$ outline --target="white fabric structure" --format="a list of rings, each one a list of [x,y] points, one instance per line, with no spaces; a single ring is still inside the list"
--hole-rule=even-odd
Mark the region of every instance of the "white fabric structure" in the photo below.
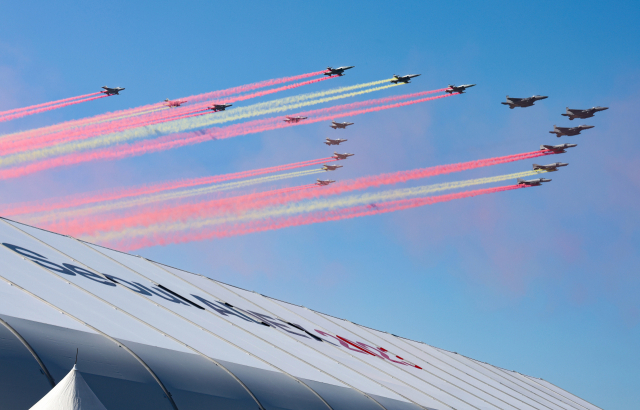
[[[72,369],[52,390],[33,406],[30,410],[107,410],[89,387],[74,365]]]
[[[485,363],[453,352],[384,332],[142,258],[0,218],[0,410],[9,410],[269,410],[600,410],[597,406],[546,381]],[[82,353],[82,375],[72,368],[78,347]]]

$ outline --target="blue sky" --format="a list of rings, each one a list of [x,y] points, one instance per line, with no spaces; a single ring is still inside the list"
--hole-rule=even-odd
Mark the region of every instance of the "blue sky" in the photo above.
[[[423,73],[401,92],[436,89],[451,83],[478,83],[466,95],[352,118],[356,125],[340,135],[349,135],[349,151],[357,153],[335,177],[346,178],[529,151],[544,143],[577,142],[580,146],[556,159],[570,163],[547,186],[449,202],[398,213],[288,229],[226,239],[139,250],[141,255],[240,286],[551,381],[605,409],[628,409],[640,402],[640,217],[639,111],[640,59],[637,1],[512,2],[294,2],[59,2],[4,3],[0,42],[0,111],[96,91],[102,85],[127,87],[122,95],[0,124],[3,133],[268,79],[319,70],[329,65],[356,65],[346,76],[282,95],[382,79],[392,74]],[[319,141],[338,133],[322,123],[213,142],[119,161],[91,163],[2,182],[2,203],[46,198],[97,189],[237,171],[316,158],[329,152]],[[585,108],[596,105],[612,107],[592,119],[573,121],[597,126],[580,136],[557,140],[548,130],[570,122],[560,115],[566,106]],[[413,185],[529,170],[531,160],[417,182]],[[532,108],[510,110],[499,104],[506,96],[550,95]],[[395,95],[394,88],[374,96]]]

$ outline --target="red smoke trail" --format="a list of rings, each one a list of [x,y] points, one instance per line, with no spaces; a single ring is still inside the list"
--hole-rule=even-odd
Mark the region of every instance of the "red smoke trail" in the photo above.
[[[341,107],[365,106],[372,103],[367,101],[305,112],[310,118],[298,123],[286,123],[279,117],[251,121],[230,126],[189,132],[172,134],[152,140],[145,140],[130,144],[123,144],[113,147],[90,151],[70,154],[37,162],[23,166],[0,170],[0,180],[17,177],[52,168],[97,160],[118,159],[171,149],[195,144],[215,139],[222,139],[286,127],[307,124],[332,119],[335,115],[350,116],[404,106],[437,99],[448,97],[459,94],[455,93],[397,103],[389,105],[369,108],[359,110],[340,112]],[[329,113],[324,116],[311,118],[316,113]],[[401,97],[388,97],[396,100]],[[372,100],[372,101],[381,101],[385,99]]]
[[[393,212],[465,198],[523,188],[524,186],[516,185],[474,190],[442,195],[376,203],[376,207],[369,206],[358,206],[331,211],[321,211],[289,217],[262,220],[236,224],[197,232],[185,232],[170,234],[157,234],[150,237],[140,238],[130,238],[102,244],[124,251],[130,251],[150,246],[165,245],[242,235],[297,226],[348,219],[376,214]]]
[[[14,141],[41,135],[46,135],[62,129],[67,129],[71,127],[81,127],[97,121],[101,122],[110,121],[121,116],[125,116],[134,115],[138,112],[160,108],[163,103],[155,103],[131,109],[117,111],[79,120],[69,121],[64,123],[25,132],[11,136]],[[260,88],[267,87],[284,83],[303,79],[318,75],[322,75],[325,71],[318,71],[300,75],[268,80],[250,84],[188,97],[185,98],[192,102],[198,102],[245,92]]]
[[[23,111],[28,111],[32,110],[51,105],[55,105],[71,101],[78,99],[86,98],[97,95],[101,94],[101,92],[94,93],[78,96],[68,98],[55,101],[52,101],[36,105],[9,110],[0,112],[0,117],[1,117]]]
[[[152,194],[165,191],[228,181],[295,169],[335,161],[335,158],[328,157],[275,166],[266,168],[243,171],[227,174],[161,183],[153,185],[110,191],[61,198],[56,201],[21,203],[7,206],[0,210],[1,214],[6,216],[35,213],[75,207],[95,203],[113,201],[126,198]],[[295,187],[290,190],[300,189],[300,187]]]
[[[68,221],[46,226],[49,230],[66,233],[73,236],[90,235],[100,231],[120,230],[133,226],[147,226],[172,220],[180,220],[211,216],[224,213],[238,213],[249,210],[254,210],[272,206],[278,206],[326,196],[337,195],[354,191],[406,182],[413,180],[494,165],[512,162],[552,154],[549,150],[530,152],[453,164],[389,173],[343,181],[316,190],[286,193],[279,191],[269,191],[249,194],[233,197],[211,200],[190,204],[172,205],[168,204],[158,207],[137,209],[130,212],[125,216],[106,216],[98,217],[94,216],[84,219],[76,218],[72,221]]]
[[[218,91],[211,92],[185,98],[186,99],[195,102],[214,99],[214,98],[218,98],[250,91],[255,89],[267,87],[293,81],[295,81],[323,74],[325,70],[294,76],[263,81]]]
[[[105,123],[90,125],[84,128],[79,128],[47,135],[41,138],[16,141],[0,142],[0,147],[4,155],[42,148],[56,144],[89,138],[100,135],[122,131],[127,129],[153,125],[165,122],[178,120],[213,112],[206,107],[212,103],[206,103],[174,108],[157,113],[148,114]],[[313,83],[330,79],[336,76],[332,76],[289,85],[278,88],[236,97],[226,101],[227,103],[244,100],[299,87]]]
[[[29,115],[31,115],[47,111],[57,109],[71,105],[82,103],[102,98],[108,97],[107,95],[103,95],[90,98],[86,98],[81,100],[76,100],[69,102],[53,105],[51,105],[44,107],[28,111],[24,111],[0,117],[0,122],[8,121],[11,120]]]

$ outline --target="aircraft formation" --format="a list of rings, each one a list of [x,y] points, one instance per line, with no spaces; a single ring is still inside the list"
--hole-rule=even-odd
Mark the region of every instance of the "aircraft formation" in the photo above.
[[[504,105],[508,105],[511,110],[517,107],[523,108],[533,106],[535,102],[548,98],[548,96],[534,95],[532,97],[520,98],[511,97],[507,94],[505,102],[500,103]],[[593,117],[596,112],[607,110],[609,108],[597,106],[585,110],[566,107],[566,112],[560,115],[567,116],[571,120],[578,118],[588,118]],[[594,128],[592,125],[581,125],[573,127],[560,127],[554,124],[554,130],[548,132],[556,135],[558,138],[564,136],[575,136],[580,134],[584,130]],[[577,147],[577,144],[566,143],[557,145],[541,145],[539,150],[550,151],[556,154],[565,153],[567,148]],[[568,163],[555,162],[557,163],[545,165],[533,164],[533,170],[543,172],[555,172],[560,167],[568,166]],[[518,177],[517,181],[518,185],[539,186],[544,182],[550,182],[552,179],[542,178],[527,180]]]
[[[176,122],[170,135],[157,142],[150,139],[140,143],[139,152],[152,152],[157,149],[166,149],[165,146],[182,146],[205,141],[211,139],[227,138],[245,134],[248,129],[252,131],[275,129],[286,125],[304,124],[327,120],[335,116],[327,125],[334,130],[351,130],[355,123],[347,121],[343,117],[350,117],[366,112],[374,112],[382,108],[386,109],[429,100],[463,94],[477,84],[450,85],[434,90],[415,92],[406,95],[366,101],[308,111],[303,114],[293,114],[287,115],[279,114],[265,120],[248,121],[239,127],[233,126],[203,129],[208,125],[227,122],[234,118],[235,109],[240,110],[237,114],[242,115],[247,112],[247,117],[267,114],[273,112],[282,113],[282,109],[263,108],[264,103],[238,108],[234,107],[231,115],[218,115],[210,120],[203,118]],[[265,95],[271,90],[241,95],[241,99],[233,95],[225,97],[225,102],[207,97],[195,96],[172,100],[168,98],[151,106],[138,115],[131,120],[126,115],[126,126],[131,128],[117,134],[113,139],[103,139],[110,144],[133,140],[146,135],[141,130],[148,125],[169,121],[175,121],[227,110],[239,101]],[[108,121],[118,121],[120,117],[116,116],[112,119],[115,114],[107,114],[103,117],[96,117],[96,121],[90,118],[78,120],[84,128],[78,133],[76,122],[70,123],[69,130],[56,131],[55,137],[70,147],[69,152],[73,152],[71,148],[80,152],[85,146],[85,141],[96,136],[108,134],[113,127]],[[5,146],[8,151],[6,157],[0,156],[0,160],[10,164],[30,161],[31,156],[48,154],[47,148],[49,141],[49,133],[46,138],[28,138],[12,140],[7,139]],[[494,178],[492,181],[516,180],[516,184],[498,188],[514,189],[520,186],[538,186],[552,180],[548,178],[524,179],[528,176],[549,172],[557,172],[560,168],[568,166],[568,163],[556,162],[548,164],[532,164],[533,169],[528,171],[495,177],[464,181],[464,187],[486,182],[474,182]],[[311,170],[282,174],[282,179],[337,170],[344,167],[340,161],[344,161],[355,154],[351,152],[345,152],[337,147],[333,154],[311,161],[304,161],[286,165],[286,169],[289,170],[316,165],[320,167]],[[23,112],[34,113],[75,103],[119,94],[125,88],[104,86],[101,91],[90,94],[68,98],[34,106],[11,110],[0,114],[0,118],[12,119]],[[569,148],[577,147],[577,144],[565,143],[554,145],[540,145],[540,150],[528,153],[516,154],[511,156],[473,161],[459,169],[459,164],[451,164],[451,169],[461,170],[496,164],[497,159],[504,161],[498,163],[505,163],[515,160],[530,159],[551,154],[565,153]],[[384,78],[375,81],[333,89],[332,93],[336,94],[340,92],[339,98],[371,92],[380,89],[408,84],[421,74],[407,74]],[[358,188],[352,188],[347,184],[342,184],[338,187],[320,188],[333,184],[336,180],[319,178],[313,183],[292,188],[283,192],[297,192],[292,198],[311,198],[311,190],[308,195],[304,191],[315,186],[322,190],[322,195],[334,195],[338,192],[343,193],[352,190],[359,190],[371,183],[364,176],[360,183],[352,185]],[[421,200],[410,202],[394,202],[385,197],[384,202],[363,204],[360,209],[355,205],[351,211],[357,216],[370,211],[381,212],[390,212],[390,207],[420,206]],[[325,71],[318,71],[297,76],[296,80],[309,78],[313,75],[321,78],[293,84],[296,87],[335,77],[341,77],[355,66],[343,66],[335,68],[330,67]],[[334,98],[325,99],[326,91],[304,94],[283,99],[287,105],[286,111],[294,110],[307,105],[308,100],[315,104],[314,98],[320,103]],[[500,103],[507,106],[511,109],[532,107],[549,96],[536,95],[524,98],[511,97],[507,95],[506,100]],[[566,112],[560,114],[571,121],[577,118],[591,118],[601,111],[607,110],[608,107],[595,106],[587,109],[579,109],[566,107]],[[565,126],[569,124],[561,124],[562,126],[554,125],[553,130],[548,132],[559,137],[580,135],[582,131],[595,127],[591,125]],[[423,178],[426,172],[415,170],[401,172],[385,178],[386,183],[391,184],[395,181],[405,181],[408,175],[416,175],[409,178]],[[352,140],[331,135],[322,141],[327,147],[338,146]],[[77,161],[69,163],[78,163],[98,157],[94,155],[73,155],[65,157],[65,161]],[[101,157],[110,158],[113,152],[117,152],[117,145],[113,149],[105,143],[105,148],[101,151],[97,151]],[[14,171],[14,168],[7,168],[6,177],[15,177],[16,172],[33,173],[29,167],[16,168],[20,171]],[[237,91],[238,94],[266,86],[259,83],[242,86],[242,91]],[[263,182],[262,177],[246,181],[237,186],[246,186]],[[445,173],[454,171],[445,171],[450,166],[439,166],[427,172],[440,172]],[[260,169],[260,173],[280,172],[280,167]],[[245,178],[243,172],[233,173],[234,178]],[[224,189],[233,189],[236,183],[227,183]],[[275,92],[285,89],[290,89],[290,86],[271,89]],[[406,102],[395,103],[410,96],[414,99]],[[424,98],[422,97],[434,93],[442,93],[437,96]],[[326,131],[330,134],[335,133],[345,133],[349,131]],[[202,183],[195,179],[188,184],[196,185]],[[448,189],[454,189],[461,186],[452,183]],[[191,195],[189,190],[179,194],[186,196]],[[350,92],[355,89],[362,89],[366,87],[370,87],[363,91]],[[95,226],[99,226],[102,222],[91,221]],[[294,81],[288,78],[283,78],[281,82]],[[119,209],[117,204],[109,204],[114,209]],[[0,166],[0,180],[3,171]],[[241,204],[246,207],[250,201]],[[347,211],[339,215],[348,215]],[[368,106],[375,100],[375,105]],[[398,196],[405,195],[398,192]],[[424,186],[425,191],[429,186]],[[15,153],[20,155],[11,156]],[[27,151],[28,155],[22,153]],[[331,116],[326,115],[331,112]],[[465,196],[456,196],[461,198]],[[388,105],[382,104],[393,103]]]

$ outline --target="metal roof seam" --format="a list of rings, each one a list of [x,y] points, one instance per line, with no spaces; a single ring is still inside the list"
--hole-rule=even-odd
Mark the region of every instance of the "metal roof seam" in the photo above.
[[[515,385],[531,394],[534,397],[524,394],[524,396],[533,401],[545,407],[550,408],[562,408],[562,406],[559,406],[548,399],[533,392],[523,387],[519,384],[509,380],[505,377],[481,366],[484,369],[488,371],[496,376],[509,382],[511,384],[506,384],[499,379],[489,376],[488,377],[497,382],[501,384],[507,388],[519,394],[523,394],[514,389],[512,385]],[[437,348],[424,343],[421,343],[440,351],[452,359],[460,363],[465,366],[470,367],[470,365],[462,361],[457,357],[461,357],[469,361],[476,361],[461,354]],[[554,407],[549,407],[549,406],[539,401],[540,399],[549,403]],[[423,352],[425,350],[419,349]]]
[[[425,392],[417,389],[415,387],[408,384],[404,382],[400,381],[400,382],[409,386],[414,389],[419,391],[429,397],[436,401],[437,401],[448,407],[453,408],[453,407],[432,396]],[[271,311],[261,306],[256,305],[255,303],[234,292],[233,293],[235,294],[239,297],[251,304],[265,310],[271,314],[272,314],[277,317],[280,317]],[[275,299],[256,292],[253,292],[267,299],[272,303],[271,299]],[[295,312],[294,312],[289,309],[282,307],[297,316],[303,318]],[[414,403],[419,406],[424,408],[425,407],[421,405],[412,400],[407,398],[407,400],[408,400]],[[351,356],[364,363],[370,366],[372,366],[371,365],[354,356]],[[397,378],[391,375],[386,372],[382,372],[393,378],[397,380],[399,380]],[[406,398],[406,396],[399,394],[401,393],[396,392],[396,393],[401,395],[401,396]],[[371,380],[370,378],[364,375],[362,376],[365,377]],[[322,326],[316,324],[317,326],[322,328]],[[325,355],[323,353],[319,352],[318,353]],[[305,308],[302,306],[298,306],[303,308]],[[434,386],[432,386],[436,388],[438,387]],[[313,350],[317,351],[316,349]],[[357,373],[361,374],[360,372]],[[220,286],[219,283],[218,286]],[[307,309],[310,310],[312,309]]]
[[[572,396],[570,397],[566,397],[570,400],[575,402],[571,397],[578,397],[581,401],[582,400],[598,409],[599,409],[603,410],[598,406],[586,400],[574,395],[573,394],[558,386],[546,380],[541,378],[536,378],[531,376],[523,375],[528,378],[540,380],[546,383],[550,384],[556,388]],[[538,382],[536,382],[546,389],[552,390],[546,386]],[[564,396],[562,393],[558,393],[560,394]]]
[[[213,358],[201,352],[192,346],[188,346],[175,337],[168,335],[134,315],[131,315],[141,322],[146,324],[155,330],[160,332],[164,336],[170,338],[178,343],[183,344],[198,355],[203,357],[220,367],[224,370],[241,385],[254,400],[261,410],[266,410],[262,404],[251,390],[232,372]],[[94,249],[82,241],[76,239],[79,243],[96,252],[139,275],[144,277],[127,266]],[[225,340],[210,332],[207,332],[222,340],[233,345],[237,348],[243,351],[249,355],[258,359],[256,356]],[[168,309],[153,302],[151,302],[162,309],[168,311],[174,315],[175,313]],[[137,295],[136,292],[124,286],[121,287]],[[138,295],[145,300],[151,301],[144,297],[144,296]],[[93,270],[93,269],[83,264],[85,266]],[[181,316],[176,314],[178,317],[182,318]]]
[[[364,392],[354,386],[353,386],[346,382],[334,376],[329,374],[322,370],[311,364],[308,364],[317,370],[318,371],[328,375],[353,389],[359,392],[368,397]],[[207,291],[203,289],[200,289],[204,292],[212,297],[213,297],[225,303],[228,303],[218,297],[213,295]],[[166,271],[177,278],[186,282],[193,286],[197,286],[176,275],[169,271]],[[387,410],[383,405],[373,398],[369,397],[372,400],[377,404],[384,410]],[[220,286],[217,282],[217,281],[211,279],[216,285]],[[335,362],[336,363],[342,365],[340,362],[334,360]],[[148,260],[150,263],[154,263],[155,265],[155,262]],[[237,296],[242,298],[242,296],[238,295]],[[381,387],[387,388],[386,387],[381,385]],[[378,383],[374,381],[374,383],[378,384],[380,383]],[[417,404],[421,407],[424,408],[424,407]],[[249,301],[249,303],[253,303]],[[354,371],[356,370],[350,369]],[[209,279],[211,278],[206,278]],[[257,337],[259,336],[254,336]],[[362,376],[365,377],[367,376]]]
[[[477,389],[499,401],[502,402],[508,406],[514,406],[510,404],[490,393],[476,386],[474,386],[468,383],[456,376],[445,370],[441,367],[437,366],[433,363],[429,362],[425,362],[427,363],[450,376],[458,380],[464,384],[472,386]],[[487,403],[489,403],[489,402],[473,393],[469,392],[469,391],[438,376],[430,372],[427,372],[430,374],[462,390]],[[342,328],[348,331],[350,331],[351,330],[347,329],[338,323],[334,321],[332,321],[333,323]],[[357,327],[363,327],[353,322],[349,322],[351,323]],[[376,335],[372,333],[366,329],[362,329],[374,336]],[[401,347],[394,345],[397,349],[403,350]],[[368,339],[369,343],[377,344],[372,341]],[[435,359],[441,362],[442,361],[434,357],[434,359]],[[315,314],[319,314],[318,313],[314,311]],[[477,380],[479,380],[474,377],[473,378]],[[341,319],[339,320],[343,320],[345,319]],[[407,353],[411,353],[409,352],[407,351]],[[428,355],[432,357],[434,356]],[[405,371],[407,370],[402,369]]]
[[[499,368],[499,370],[508,374],[510,373],[514,373],[524,378],[523,382],[540,391],[545,394],[544,390],[548,390],[553,394],[548,394],[561,402],[573,408],[579,409],[580,408],[587,410],[592,410],[587,407],[568,398],[563,395],[557,393],[528,378],[527,376],[515,371],[511,371]],[[562,397],[574,403],[574,405],[562,399]],[[530,384],[533,382],[535,385]],[[522,380],[519,377],[518,380]],[[561,397],[555,397],[559,395]],[[579,407],[574,406],[578,405]]]
[[[312,367],[318,371],[331,377],[335,379],[361,393],[364,395],[366,394],[355,387],[344,381],[330,374],[303,360],[299,358],[297,358]],[[295,378],[295,376],[291,376],[300,383],[306,386],[318,396],[329,408],[333,410],[331,406],[327,403],[325,399],[299,379]],[[188,283],[193,286],[197,286],[183,279],[169,271],[165,269],[160,266],[157,266],[175,277]],[[205,293],[231,306],[232,306],[223,300],[216,296],[215,296],[203,289],[200,289]],[[281,350],[280,348],[275,346],[269,342],[263,339],[256,335],[253,336],[257,338],[272,346]],[[377,401],[372,398],[377,404],[385,410],[387,410],[384,406]],[[147,259],[148,262],[155,264],[155,262]],[[229,322],[231,325],[236,326],[234,323]],[[334,362],[341,365],[341,363],[337,361]],[[296,340],[296,342],[300,342]],[[286,372],[282,372],[286,374]]]
[[[463,355],[459,354],[460,356],[472,361],[479,363],[479,365],[495,374],[499,375],[522,388],[530,393],[542,398],[548,402],[553,403],[558,407],[564,408],[568,410],[577,408],[573,406],[566,407],[567,403],[557,399],[549,394],[545,395],[540,391],[537,392],[531,389],[533,387],[523,383],[518,383],[519,380],[502,370],[496,367],[486,363],[482,362],[476,360]],[[492,367],[495,371],[491,369]],[[550,400],[550,398],[554,400]]]
[[[499,391],[512,398],[526,405],[532,407],[516,396],[508,393],[502,390],[497,389],[481,379],[472,375],[469,373],[449,364],[427,352],[423,350],[416,347],[417,350],[443,363],[448,366],[453,368],[480,382]],[[372,334],[371,330],[376,330],[371,328],[350,322],[357,326],[363,328],[363,330]],[[440,369],[449,375],[450,373],[430,362],[426,362]],[[403,349],[391,342],[388,342],[392,345],[400,349]],[[406,342],[401,341],[411,347],[414,346]],[[457,376],[452,375],[450,376],[455,377],[460,380]],[[485,392],[493,397],[496,397],[487,392]],[[498,398],[499,400],[504,401],[502,400]],[[485,390],[479,389],[483,391]]]
[[[45,365],[42,361],[38,355],[25,338],[15,329],[8,323],[0,317],[0,324],[4,325],[23,345],[30,353],[37,362],[52,388],[56,385],[55,381]]]
[[[150,367],[133,351],[121,342],[71,314],[66,311],[66,315],[71,318],[93,330],[97,333],[108,339],[127,351],[132,356],[137,360],[154,379],[170,402],[175,410],[179,410],[175,404],[168,391],[164,385]],[[26,293],[59,311],[58,307],[24,288],[14,283],[15,286]],[[59,312],[65,315],[65,312],[61,311]],[[7,280],[1,276],[0,278]]]
[[[415,378],[424,382],[432,386],[437,388],[446,394],[455,397],[455,398],[468,404],[471,406],[476,407],[471,404],[449,392],[438,387],[430,383],[426,380],[410,373],[406,370],[398,367],[400,370]],[[485,400],[459,386],[453,384],[430,372],[425,369],[421,369],[429,374],[443,381],[443,382],[448,383],[461,390],[481,400],[487,402]],[[310,310],[315,314],[321,317],[324,315],[314,310]],[[331,321],[336,325],[348,331],[350,331],[336,322]],[[329,317],[334,317],[329,315],[325,315]],[[370,343],[374,343],[366,339]],[[502,408],[495,406],[499,409]]]

